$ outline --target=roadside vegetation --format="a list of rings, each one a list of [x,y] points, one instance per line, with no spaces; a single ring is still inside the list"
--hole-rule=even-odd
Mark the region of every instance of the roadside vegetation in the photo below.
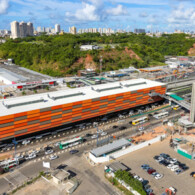
[[[192,47],[195,40],[184,34],[178,34],[164,35],[160,38],[156,37],[150,37],[143,34],[136,35],[132,33],[130,34],[125,33],[121,34],[114,34],[110,36],[103,35],[102,37],[99,33],[94,34],[90,33],[85,33],[80,35],[73,35],[69,34],[52,36],[43,35],[35,37],[29,37],[21,39],[8,39],[6,43],[0,45],[0,58],[6,59],[13,58],[16,64],[51,76],[57,76],[73,75],[77,73],[77,71],[86,67],[86,60],[87,56],[91,56],[92,61],[88,62],[88,64],[93,63],[97,67],[99,67],[99,62],[100,56],[103,56],[103,71],[107,71],[114,70],[131,66],[138,68],[164,64],[164,55],[188,55],[188,51]],[[84,44],[95,44],[105,47],[101,50],[85,51],[80,51],[80,45]]]

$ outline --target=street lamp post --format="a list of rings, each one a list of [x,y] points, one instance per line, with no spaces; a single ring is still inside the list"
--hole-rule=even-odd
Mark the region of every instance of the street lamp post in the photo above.
[[[98,145],[98,137],[99,133],[98,128],[98,123],[96,122],[93,123],[94,128],[98,129],[97,130],[97,147]]]
[[[16,156],[16,147],[18,143],[15,138],[12,140],[13,145],[14,144],[15,148],[14,159]]]

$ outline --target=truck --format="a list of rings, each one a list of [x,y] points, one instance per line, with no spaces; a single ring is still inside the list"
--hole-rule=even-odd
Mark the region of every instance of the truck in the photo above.
[[[169,189],[168,187],[162,195],[175,195],[176,193],[176,189],[173,187],[169,187]]]

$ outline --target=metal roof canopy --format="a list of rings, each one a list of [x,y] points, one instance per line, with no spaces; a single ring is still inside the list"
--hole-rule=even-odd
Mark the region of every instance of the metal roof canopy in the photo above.
[[[115,163],[110,163],[112,164],[105,166],[108,167],[110,170],[111,168],[114,172],[120,170],[125,170],[130,169],[128,167],[123,164],[119,162],[113,162]]]
[[[137,90],[141,90],[154,87],[158,87],[162,86],[166,87],[166,84],[154,81],[143,79],[134,79],[126,81],[124,83],[132,86],[128,87],[123,86],[123,81],[93,86],[95,88],[104,88],[108,89],[113,87],[113,85],[117,87],[117,86],[121,86],[121,88],[117,88],[110,90],[104,90],[100,92],[96,91],[97,90],[92,90],[92,87],[90,86],[79,88],[65,90],[61,90],[57,92],[50,92],[25,96],[11,98],[6,100],[5,103],[10,102],[28,102],[30,98],[31,99],[43,98],[44,100],[45,101],[35,104],[30,104],[20,105],[20,109],[17,108],[19,107],[13,107],[9,109],[4,106],[3,103],[4,100],[0,100],[0,116],[3,116],[17,113],[24,112],[32,110],[46,108],[54,106],[82,101],[113,95],[120,94],[128,92],[137,92]],[[50,97],[52,97],[58,95],[62,95],[75,94],[80,92],[83,92],[83,95],[67,97],[65,98],[61,98],[54,100],[48,97],[48,93]],[[146,82],[146,84],[137,85],[133,85],[133,84],[142,83],[142,82]]]
[[[123,138],[122,139],[115,141],[112,143],[110,143],[106,145],[96,148],[92,150],[91,149],[91,153],[97,157],[101,156],[102,155],[113,151],[121,148],[125,146],[131,145],[129,144],[131,143],[127,140]]]

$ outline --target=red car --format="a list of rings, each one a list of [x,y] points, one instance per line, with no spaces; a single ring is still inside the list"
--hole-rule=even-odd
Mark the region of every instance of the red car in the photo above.
[[[147,170],[148,174],[153,174],[151,173],[155,172],[157,171],[155,169],[151,169]]]

